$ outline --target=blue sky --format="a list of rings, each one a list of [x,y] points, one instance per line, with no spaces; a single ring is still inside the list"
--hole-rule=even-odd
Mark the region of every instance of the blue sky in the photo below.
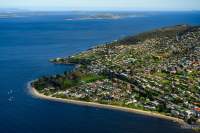
[[[0,0],[0,8],[16,8],[34,10],[200,10],[200,0]]]

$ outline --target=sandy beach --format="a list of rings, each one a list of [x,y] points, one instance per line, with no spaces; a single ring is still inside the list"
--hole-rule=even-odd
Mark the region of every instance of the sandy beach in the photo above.
[[[31,86],[31,82],[28,83],[28,88],[30,93],[33,97],[48,100],[53,101],[66,103],[79,105],[86,106],[97,107],[101,108],[117,110],[131,113],[143,115],[153,117],[171,121],[181,125],[182,127],[186,127],[188,124],[181,119],[169,116],[168,116],[161,114],[153,112],[140,110],[136,109],[134,109],[123,107],[111,105],[99,104],[100,103],[87,102],[74,100],[58,98],[44,95],[44,94],[39,93],[36,89]]]

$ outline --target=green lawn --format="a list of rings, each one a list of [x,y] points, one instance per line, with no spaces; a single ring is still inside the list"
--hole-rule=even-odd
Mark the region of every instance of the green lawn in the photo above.
[[[84,75],[81,77],[81,81],[86,82],[84,83],[94,82],[98,80],[101,80],[106,78],[104,76],[100,76],[95,74],[86,74],[88,75]]]

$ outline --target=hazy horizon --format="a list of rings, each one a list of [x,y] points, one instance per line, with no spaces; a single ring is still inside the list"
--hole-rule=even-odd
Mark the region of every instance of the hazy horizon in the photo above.
[[[15,8],[1,8],[0,6],[0,11],[17,12],[200,12],[200,8],[199,10],[139,10],[123,9],[116,10],[114,9],[98,9],[94,10],[96,9],[92,10],[86,9],[85,10],[81,9],[42,9],[44,10],[38,9],[31,9]]]
[[[200,1],[198,0],[189,0],[191,1],[185,0],[175,0],[171,1],[165,0],[139,0],[141,1],[133,0],[120,0],[116,1],[112,0],[82,0],[76,0],[72,1],[66,0],[56,0],[58,1],[50,0],[28,0],[30,1],[24,0],[12,0],[12,3],[7,0],[0,0],[1,6],[0,4],[0,9],[8,9],[19,10],[40,11],[199,11],[200,7]]]

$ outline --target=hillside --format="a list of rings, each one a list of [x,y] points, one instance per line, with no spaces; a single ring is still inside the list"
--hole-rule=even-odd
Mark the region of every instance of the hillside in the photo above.
[[[158,112],[186,120],[189,123],[197,123],[200,117],[200,27],[194,27],[186,25],[180,25],[173,27],[168,27],[149,32],[144,33],[134,36],[127,37],[121,40],[112,42],[102,46],[98,46],[87,51],[65,58],[57,58],[51,62],[64,64],[73,63],[78,65],[73,72],[67,72],[61,75],[57,75],[50,77],[43,77],[39,79],[32,84],[39,92],[49,96],[56,97],[94,102],[105,104],[109,104]]]

